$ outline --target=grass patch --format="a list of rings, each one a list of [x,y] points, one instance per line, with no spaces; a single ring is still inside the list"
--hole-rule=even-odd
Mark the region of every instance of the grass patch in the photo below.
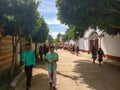
[[[0,73],[0,90],[9,90],[10,85],[12,78],[10,74],[10,71],[8,71]]]
[[[10,86],[13,79],[21,72],[23,68],[22,68],[20,64],[13,72],[13,74],[11,74],[11,70],[7,70],[0,72],[0,90],[15,90],[10,87]]]

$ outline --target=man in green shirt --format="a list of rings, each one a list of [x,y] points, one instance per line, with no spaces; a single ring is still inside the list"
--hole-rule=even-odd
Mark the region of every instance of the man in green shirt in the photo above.
[[[58,61],[58,55],[55,51],[54,53],[54,46],[50,46],[49,52],[46,54],[46,59],[48,70],[48,77],[50,81],[50,86],[52,87],[53,85],[53,90],[56,90],[56,72],[57,66],[56,62]]]
[[[31,50],[30,45],[28,42],[25,46],[25,50],[22,51],[21,58],[22,61],[25,65],[25,73],[27,78],[26,83],[26,90],[29,90],[31,82],[32,74],[32,67],[36,64],[35,55],[33,50]]]

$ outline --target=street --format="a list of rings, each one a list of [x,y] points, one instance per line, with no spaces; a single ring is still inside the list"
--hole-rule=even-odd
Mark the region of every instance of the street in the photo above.
[[[96,61],[96,64],[93,64],[91,59],[87,57],[81,56],[77,56],[72,54],[68,51],[60,50],[58,50],[59,58],[57,72],[57,90],[120,90],[120,70],[117,68],[113,66],[109,65],[103,63],[102,66],[100,66],[98,65],[98,61]],[[33,73],[32,82],[30,90],[50,90],[49,82],[47,76],[47,67],[45,62],[39,62],[37,66],[33,69]],[[15,90],[25,90],[25,78],[16,88]]]

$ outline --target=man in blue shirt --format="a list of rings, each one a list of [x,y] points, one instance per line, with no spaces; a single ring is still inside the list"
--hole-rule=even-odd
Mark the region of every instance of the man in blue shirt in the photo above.
[[[48,70],[48,77],[50,80],[50,86],[52,87],[53,85],[53,90],[56,90],[56,72],[57,66],[56,62],[58,61],[58,55],[55,51],[54,53],[54,46],[51,46],[49,51],[46,55],[46,59]]]
[[[32,74],[32,67],[36,64],[35,55],[33,50],[31,50],[30,45],[28,42],[26,45],[25,43],[25,50],[22,51],[21,58],[22,61],[25,65],[25,73],[27,78],[26,83],[26,90],[29,90],[31,82]]]

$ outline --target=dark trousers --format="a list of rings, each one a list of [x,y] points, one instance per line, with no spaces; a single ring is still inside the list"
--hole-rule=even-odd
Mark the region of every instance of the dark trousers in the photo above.
[[[25,70],[26,78],[26,86],[29,86],[30,87],[32,75],[32,66],[34,65],[29,65],[31,66],[25,66]]]
[[[43,55],[44,54],[40,53],[40,60],[43,61]]]

